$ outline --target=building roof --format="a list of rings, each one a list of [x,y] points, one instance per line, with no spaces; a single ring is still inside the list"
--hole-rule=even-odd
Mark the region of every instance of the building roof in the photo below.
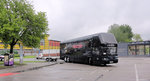
[[[61,41],[55,40],[48,40],[51,41],[59,42]]]
[[[129,45],[150,45],[150,41],[139,41],[135,42],[131,42],[127,44]]]

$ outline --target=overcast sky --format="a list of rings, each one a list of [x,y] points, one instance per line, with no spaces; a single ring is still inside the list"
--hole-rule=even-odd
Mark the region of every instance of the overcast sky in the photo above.
[[[60,40],[61,41],[83,36],[101,32],[107,32],[108,29],[110,25],[115,24],[119,24],[119,25],[123,24],[127,24],[131,26],[133,30],[134,33],[136,33],[140,34],[143,39],[146,40],[150,40],[150,0],[32,0],[32,2],[36,11],[39,11],[46,12],[48,20],[50,31],[48,32],[50,35],[50,39]]]

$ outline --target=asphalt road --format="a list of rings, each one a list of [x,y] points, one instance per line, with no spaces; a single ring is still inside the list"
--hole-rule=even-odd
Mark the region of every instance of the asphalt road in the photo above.
[[[1,77],[0,76],[0,81],[150,81],[150,58],[133,58],[129,57],[131,58],[120,58],[118,64],[113,64],[106,66],[94,66],[82,64],[67,63],[54,65],[52,66],[41,68],[41,69],[24,72],[17,74],[9,76]]]

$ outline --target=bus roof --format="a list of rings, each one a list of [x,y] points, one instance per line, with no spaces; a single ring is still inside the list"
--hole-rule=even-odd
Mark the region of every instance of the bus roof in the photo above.
[[[74,39],[62,42],[63,43],[69,43],[74,42],[78,42],[90,39],[94,37],[98,36],[100,40],[100,42],[104,44],[105,43],[115,43],[116,45],[117,42],[114,35],[110,33],[99,33],[90,35],[82,37],[81,37]]]

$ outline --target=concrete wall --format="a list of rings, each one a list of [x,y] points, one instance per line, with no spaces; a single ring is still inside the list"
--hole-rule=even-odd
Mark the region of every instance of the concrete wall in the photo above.
[[[119,56],[128,56],[128,43],[118,43],[118,51],[117,52]]]

